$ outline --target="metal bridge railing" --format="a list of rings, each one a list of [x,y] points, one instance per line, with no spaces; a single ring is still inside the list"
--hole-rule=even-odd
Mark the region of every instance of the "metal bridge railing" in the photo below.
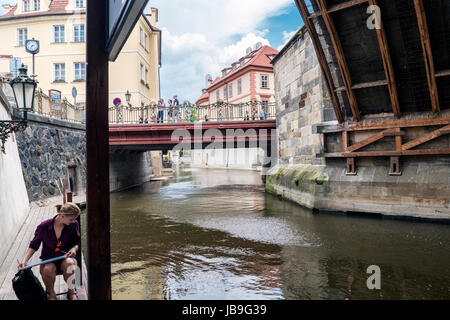
[[[267,120],[275,119],[276,113],[275,103],[266,103],[258,101],[239,104],[230,104],[221,102],[213,104],[200,106],[185,103],[177,107],[159,107],[155,104],[138,107],[128,106],[121,104],[117,106],[109,108],[109,123],[114,124],[132,124],[165,123],[199,122],[214,121],[239,121],[246,120],[250,121]]]

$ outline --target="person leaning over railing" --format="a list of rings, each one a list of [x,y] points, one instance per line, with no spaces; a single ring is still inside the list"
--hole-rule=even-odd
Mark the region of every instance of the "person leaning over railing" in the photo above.
[[[77,261],[74,259],[80,247],[80,230],[77,218],[80,215],[81,211],[77,205],[73,203],[65,203],[67,204],[57,206],[57,214],[54,218],[43,221],[36,229],[35,234],[21,262],[19,263],[18,268],[21,269],[25,267],[32,256],[39,248],[41,244],[43,245],[40,259],[46,260],[65,255],[66,259],[52,262],[41,265],[40,270],[47,292],[47,296],[48,300],[56,300],[56,295],[54,287],[56,276],[62,274],[66,282],[72,276],[74,271],[73,267],[77,265]],[[79,300],[76,292],[73,288],[68,290],[67,295],[68,300]]]

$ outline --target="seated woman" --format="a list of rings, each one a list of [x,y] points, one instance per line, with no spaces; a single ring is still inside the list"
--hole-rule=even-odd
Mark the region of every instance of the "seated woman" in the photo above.
[[[65,203],[67,204],[57,206],[57,210],[58,214],[53,218],[42,222],[35,231],[35,235],[28,248],[22,261],[19,265],[19,269],[25,267],[32,256],[39,248],[42,241],[43,246],[40,259],[46,260],[61,256],[65,253],[66,259],[45,264],[40,266],[40,272],[46,288],[48,296],[48,300],[56,300],[56,295],[54,287],[56,276],[62,274],[66,282],[73,274],[77,263],[74,258],[80,246],[80,234],[79,225],[76,220],[81,211],[77,205],[72,203]],[[79,300],[73,285],[68,283],[69,289],[67,295],[68,300]]]

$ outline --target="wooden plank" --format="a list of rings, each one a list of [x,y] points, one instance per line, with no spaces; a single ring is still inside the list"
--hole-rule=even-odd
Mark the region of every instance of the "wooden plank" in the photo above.
[[[387,129],[374,135],[360,142],[349,147],[348,147],[347,151],[352,152],[362,148],[379,140],[385,137],[385,133],[391,129]]]
[[[360,112],[359,112],[357,100],[352,88],[352,83],[351,79],[350,74],[341,43],[338,35],[333,21],[331,17],[327,11],[327,5],[325,0],[317,0],[318,5],[331,39],[338,63],[342,78],[350,104],[350,105],[354,119],[358,121],[360,120]]]
[[[444,70],[437,72],[436,72],[435,76],[437,77],[441,77],[450,76],[450,69],[446,70]]]
[[[450,115],[442,115],[444,116],[429,117],[407,118],[388,120],[378,120],[372,121],[354,122],[350,122],[342,124],[334,125],[323,125],[325,126],[317,125],[317,133],[338,133],[344,131],[358,131],[373,130],[393,128],[397,128],[418,127],[427,126],[446,125],[450,124]]]
[[[358,5],[362,4],[367,2],[369,0],[352,0],[343,3],[332,6],[326,11],[329,13],[330,13],[338,11],[352,7]],[[309,18],[310,19],[314,17],[321,16],[321,14],[322,13],[318,12],[310,15]]]
[[[315,49],[320,66],[323,73],[325,77],[327,88],[330,95],[336,118],[339,122],[343,122],[344,118],[341,110],[339,100],[336,93],[334,84],[330,69],[328,64],[316,30],[312,22],[308,18],[308,10],[303,0],[295,0],[296,4],[310,35],[313,45]]]
[[[340,153],[326,153],[323,155],[317,154],[317,157],[334,158],[360,157],[383,157],[398,156],[433,155],[443,155],[450,154],[450,148],[443,149],[434,149],[412,150],[407,150],[398,152],[393,150],[387,151],[372,151],[362,152]]]
[[[434,63],[433,58],[431,44],[428,27],[425,9],[424,10],[423,0],[414,0],[414,3],[416,11],[419,30],[423,53],[424,55],[426,71],[430,95],[431,98],[432,110],[435,114],[440,112],[440,105],[438,92],[436,80]]]
[[[35,227],[36,221],[36,215],[30,213],[33,211],[30,211],[24,223],[19,231],[17,236],[7,256],[2,265],[1,271],[2,270],[1,274],[3,278],[0,283],[0,294],[4,295],[8,292],[8,288],[13,277],[17,271],[17,259],[21,260],[23,256],[31,238],[30,233],[33,233]]]
[[[448,126],[443,127],[416,139],[404,144],[402,147],[402,150],[408,150],[424,143],[437,138],[443,135],[450,130],[450,125],[446,125]]]
[[[22,233],[22,235],[18,237],[21,238],[20,242],[16,241],[13,246],[16,250],[10,251],[11,255],[6,263],[6,267],[7,269],[5,278],[3,283],[1,286],[1,291],[3,294],[2,300],[16,300],[16,297],[13,291],[12,286],[12,280],[14,276],[17,272],[17,260],[21,261],[34,235],[34,232],[37,226],[40,222],[39,218],[40,218],[38,209],[31,209],[29,215],[30,219],[28,225],[22,227],[18,234]],[[36,257],[35,256],[30,259],[29,263],[33,263],[35,260],[32,259]]]
[[[380,19],[379,24],[382,28],[375,28],[377,35],[378,40],[384,68],[391,102],[394,114],[398,118],[402,117],[401,116],[400,106],[396,84],[394,70],[391,57],[384,26],[382,19]],[[369,0],[369,4],[374,6],[378,6],[378,0]]]
[[[98,300],[111,300],[111,266],[110,243],[110,212],[109,189],[109,149],[108,140],[109,136],[108,127],[108,85],[109,81],[108,62],[108,56],[105,44],[107,40],[107,1],[87,1],[87,47],[86,114],[87,184],[87,201],[88,205],[87,222],[87,232],[89,299]]]

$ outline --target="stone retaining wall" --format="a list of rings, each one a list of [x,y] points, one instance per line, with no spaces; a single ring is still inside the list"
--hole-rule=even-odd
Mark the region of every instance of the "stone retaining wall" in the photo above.
[[[67,187],[69,190],[69,167],[75,174],[73,180],[74,190],[75,194],[80,193],[84,193],[86,189],[86,143],[85,126],[77,123],[45,117],[35,114],[29,114],[29,123],[27,129],[22,133],[16,135],[19,148],[19,152],[22,164],[23,174],[25,180],[30,201],[34,201],[43,199],[61,194],[61,190],[60,179],[66,179],[67,183]]]

